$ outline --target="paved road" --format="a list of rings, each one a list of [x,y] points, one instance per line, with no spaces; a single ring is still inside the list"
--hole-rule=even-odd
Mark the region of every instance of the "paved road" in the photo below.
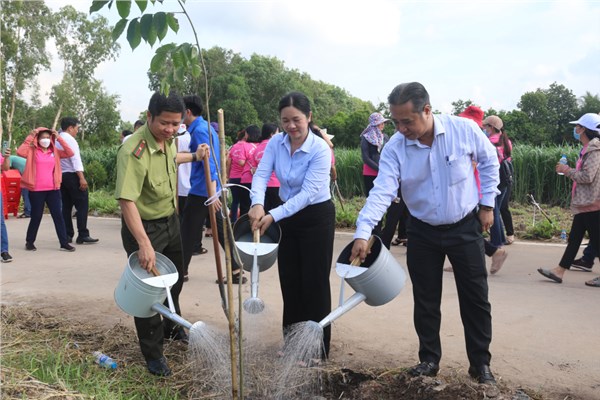
[[[598,345],[600,338],[600,289],[585,287],[584,281],[598,275],[600,267],[593,273],[569,272],[563,285],[554,284],[541,277],[535,270],[541,266],[550,267],[556,264],[562,254],[564,245],[517,242],[507,248],[510,254],[503,269],[489,280],[493,317],[492,367],[496,375],[511,384],[567,394],[575,393],[591,399],[600,399],[600,354]],[[92,245],[76,245],[77,251],[71,254],[60,251],[50,216],[45,214],[36,244],[37,252],[25,252],[24,239],[29,219],[8,218],[7,224],[14,263],[0,265],[2,303],[22,302],[62,314],[74,320],[94,320],[103,328],[109,328],[119,321],[133,327],[132,319],[118,309],[113,300],[113,291],[126,263],[126,257],[120,243],[120,220],[108,218],[90,218],[89,225],[93,237],[100,237],[100,243]],[[361,304],[334,323],[331,357],[335,362],[355,367],[363,365],[390,368],[411,366],[416,360],[418,344],[412,321],[412,304],[411,285],[408,281],[405,289],[394,301],[376,308]],[[209,254],[193,257],[190,269],[190,281],[185,284],[181,299],[184,316],[191,322],[202,320],[224,330],[226,325],[217,289],[211,238],[203,245],[210,249]],[[443,345],[442,374],[448,366],[465,375],[468,367],[453,275],[445,272],[444,279],[442,337]],[[261,274],[259,296],[268,305],[258,320],[251,321],[260,325],[261,339],[276,344],[280,341],[281,301],[276,266]],[[351,234],[340,232],[336,236],[334,253],[336,257],[351,239]],[[339,294],[339,278],[332,272],[332,296],[335,304]],[[392,247],[392,253],[405,266],[405,247]],[[245,284],[243,297],[249,296],[250,286]],[[353,292],[347,286],[346,298]]]

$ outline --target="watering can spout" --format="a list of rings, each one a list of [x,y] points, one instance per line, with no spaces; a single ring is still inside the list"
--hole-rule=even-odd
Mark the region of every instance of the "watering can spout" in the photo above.
[[[192,324],[179,315],[175,313],[170,311],[169,308],[165,307],[164,305],[159,303],[154,303],[151,308],[156,312],[176,323],[190,330],[192,328]]]
[[[352,309],[365,300],[366,296],[361,293],[357,292],[349,298],[340,306],[334,310],[327,316],[319,322],[320,328],[324,328],[331,324],[332,322],[340,317],[344,314]]]

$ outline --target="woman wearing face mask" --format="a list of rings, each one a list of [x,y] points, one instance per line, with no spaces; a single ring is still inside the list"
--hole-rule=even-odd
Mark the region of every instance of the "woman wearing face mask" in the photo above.
[[[284,132],[276,134],[269,140],[257,169],[252,179],[251,208],[248,214],[253,229],[260,229],[263,234],[273,221],[278,223],[282,232],[278,253],[279,277],[283,299],[283,331],[285,339],[294,323],[311,320],[318,322],[331,312],[331,298],[329,277],[332,263],[335,228],[335,208],[331,199],[330,186],[331,150],[325,141],[318,137],[310,128],[313,117],[309,100],[303,93],[291,92],[280,100],[278,109]],[[280,182],[279,196],[284,203],[265,213],[265,193],[273,171]],[[326,358],[329,351],[331,326],[324,328],[322,358]]]
[[[43,214],[44,205],[47,205],[53,219],[61,250],[71,252],[75,251],[74,247],[69,244],[61,209],[62,205],[60,189],[62,178],[62,172],[59,158],[67,158],[75,155],[64,139],[57,135],[56,131],[41,127],[32,131],[18,149],[17,154],[22,157],[26,158],[26,165],[21,180],[21,186],[30,190],[31,217],[26,236],[26,250],[35,252],[36,248],[34,244]],[[54,143],[58,140],[64,150],[58,150]]]
[[[574,138],[578,140],[584,145],[574,169],[559,162],[556,167],[556,172],[562,174],[573,181],[571,205],[571,210],[574,215],[568,239],[568,243],[561,260],[555,268],[551,269],[538,268],[538,272],[547,278],[561,284],[565,273],[570,268],[576,256],[585,232],[589,234],[589,242],[596,254],[600,254],[600,121],[600,115],[589,113],[584,115],[578,120],[570,123],[576,125],[574,129]],[[600,276],[586,282],[587,286],[600,287]]]

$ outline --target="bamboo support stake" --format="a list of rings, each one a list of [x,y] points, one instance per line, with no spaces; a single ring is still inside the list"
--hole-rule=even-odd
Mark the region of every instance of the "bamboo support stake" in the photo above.
[[[231,253],[236,249],[231,249],[229,235],[232,231],[229,217],[227,211],[222,220],[222,226],[226,265],[227,281],[227,301],[230,306],[228,310],[228,315],[230,342],[231,368],[232,380],[232,399],[243,398],[243,372],[241,342],[241,311],[238,313],[239,317],[239,337],[238,339],[239,349],[236,349],[236,341],[235,313],[233,307],[233,278]],[[227,181],[226,158],[226,149],[224,125],[224,114],[222,109],[218,109],[217,115],[219,130],[218,134],[219,138],[220,150],[221,174],[220,179],[223,186]],[[221,200],[224,210],[227,210],[227,192],[222,187],[221,196]],[[239,387],[238,384],[236,350],[239,356],[240,362],[240,366]],[[241,269],[239,279],[243,279]],[[242,285],[240,280],[239,289]]]

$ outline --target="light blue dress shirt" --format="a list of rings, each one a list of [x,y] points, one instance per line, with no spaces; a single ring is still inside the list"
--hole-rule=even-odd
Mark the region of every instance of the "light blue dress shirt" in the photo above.
[[[262,158],[253,177],[251,195],[252,205],[259,204],[264,205],[265,192],[269,178],[274,171],[280,183],[279,195],[284,204],[269,211],[275,221],[289,217],[310,205],[321,203],[331,198],[330,189],[331,150],[326,142],[310,131],[307,138],[300,148],[291,155],[291,143],[288,135],[284,133],[275,134],[269,141]]]
[[[479,204],[493,207],[499,182],[499,164],[496,150],[487,137],[473,121],[463,118],[446,115],[434,115],[434,139],[431,147],[422,144],[415,140],[409,140],[399,132],[395,133],[383,150],[380,159],[379,173],[370,192],[366,203],[359,214],[355,238],[368,239],[374,226],[379,222],[396,195],[400,181],[402,196],[412,216],[433,226],[455,223],[462,219]],[[475,179],[472,161],[476,161],[481,183],[480,194]]]

